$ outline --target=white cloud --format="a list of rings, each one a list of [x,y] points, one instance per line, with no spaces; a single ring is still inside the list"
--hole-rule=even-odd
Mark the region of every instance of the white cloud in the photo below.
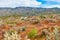
[[[13,7],[20,6],[31,7],[39,7],[41,4],[41,2],[37,2],[36,0],[0,0],[0,7]]]

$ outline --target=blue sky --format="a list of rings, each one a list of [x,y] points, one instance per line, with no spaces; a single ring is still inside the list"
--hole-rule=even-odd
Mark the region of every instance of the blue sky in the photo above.
[[[41,3],[40,7],[47,8],[57,7],[60,8],[60,0],[37,0],[38,2],[42,2]]]
[[[13,7],[11,8],[20,7],[18,6],[23,7],[21,6],[26,7],[41,7],[46,8],[59,7],[60,9],[60,0],[0,0],[0,7]]]

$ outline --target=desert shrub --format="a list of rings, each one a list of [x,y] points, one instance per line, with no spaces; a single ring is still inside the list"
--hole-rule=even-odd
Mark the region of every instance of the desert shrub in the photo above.
[[[32,24],[38,24],[39,22],[39,20],[32,20],[32,22],[31,20]]]
[[[31,38],[35,37],[37,33],[37,30],[36,29],[32,29],[28,34],[28,37]]]
[[[13,21],[8,21],[7,24],[15,24],[17,22]]]
[[[43,15],[40,15],[40,18],[47,18]]]
[[[53,15],[51,15],[50,18],[53,18]]]
[[[20,29],[21,32],[22,30],[22,32],[26,30],[26,26],[22,26]]]

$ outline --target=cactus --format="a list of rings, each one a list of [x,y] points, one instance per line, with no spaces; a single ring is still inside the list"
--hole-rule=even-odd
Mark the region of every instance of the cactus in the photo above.
[[[55,36],[55,40],[59,40],[59,32],[58,28],[54,28],[54,32],[53,30]]]
[[[8,30],[10,31],[5,32],[4,36],[4,40],[20,40],[21,39],[19,35],[17,34],[18,33],[12,30]]]
[[[45,29],[43,30],[44,34],[45,32],[46,40],[50,40],[51,38],[50,37],[50,33]]]

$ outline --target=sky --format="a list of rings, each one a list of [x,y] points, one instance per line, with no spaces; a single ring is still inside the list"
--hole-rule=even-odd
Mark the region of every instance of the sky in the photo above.
[[[18,7],[38,7],[49,8],[56,7],[60,8],[60,0],[0,0],[0,7],[9,7],[13,8]]]

